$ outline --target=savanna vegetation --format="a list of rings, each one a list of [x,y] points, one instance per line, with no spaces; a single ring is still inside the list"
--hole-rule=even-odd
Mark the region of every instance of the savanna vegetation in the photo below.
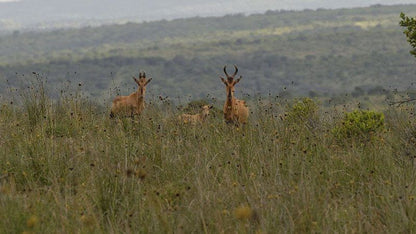
[[[325,107],[315,99],[304,98],[287,101],[273,97],[260,98],[250,102],[251,115],[247,124],[241,128],[225,124],[219,104],[203,124],[193,125],[185,124],[176,118],[181,112],[167,100],[152,100],[140,117],[110,119],[107,110],[84,98],[79,90],[73,93],[63,92],[59,100],[50,100],[41,82],[18,97],[23,103],[4,103],[0,110],[0,233],[106,233],[110,232],[153,233],[236,233],[317,232],[408,232],[416,231],[415,148],[416,135],[414,107],[406,104],[375,111],[361,110],[353,103]]]
[[[184,20],[57,31],[39,34],[23,33],[0,38],[1,52],[0,57],[2,86],[2,101],[0,111],[0,233],[247,233],[310,232],[411,233],[416,231],[416,195],[415,178],[416,138],[415,107],[406,99],[415,96],[409,84],[414,77],[414,62],[398,23],[400,6],[387,7],[375,6],[370,8],[292,12],[271,12],[261,15]],[[130,78],[142,68],[154,78],[148,87],[148,92],[164,94],[146,96],[147,105],[139,116],[109,118],[109,101],[119,92],[126,96],[130,91],[123,87],[122,82],[134,83]],[[250,112],[247,124],[236,127],[225,123],[222,111],[226,91],[217,76],[225,63],[237,63],[244,78],[238,83],[236,96],[247,102]],[[187,124],[177,118],[183,113],[197,114],[205,104],[210,104],[210,115],[195,124]],[[180,98],[194,100],[188,104],[176,105],[178,93]],[[289,98],[302,93],[307,94],[313,98]],[[395,87],[408,88],[407,92],[395,91]],[[408,11],[416,10],[415,6],[405,6]],[[137,32],[144,36],[138,40]]]

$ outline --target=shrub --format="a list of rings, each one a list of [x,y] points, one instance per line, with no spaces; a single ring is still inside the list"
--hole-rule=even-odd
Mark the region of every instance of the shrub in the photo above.
[[[312,99],[306,97],[298,100],[290,107],[290,109],[286,114],[286,120],[290,122],[294,122],[296,123],[303,122],[308,123],[310,124],[316,120],[317,120],[317,116],[318,106]]]
[[[342,140],[340,139],[356,138],[368,140],[371,136],[384,130],[384,120],[385,118],[383,113],[376,112],[372,111],[359,111],[357,110],[346,114],[342,122],[332,130],[333,133],[337,139]]]

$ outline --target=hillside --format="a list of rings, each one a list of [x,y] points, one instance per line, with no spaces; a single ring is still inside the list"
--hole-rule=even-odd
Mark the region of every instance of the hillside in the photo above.
[[[131,77],[143,69],[154,78],[148,90],[150,95],[159,96],[203,98],[209,95],[223,95],[223,87],[217,76],[222,73],[223,64],[237,64],[244,78],[237,89],[237,95],[245,94],[254,95],[261,93],[300,95],[324,95],[329,96],[352,91],[358,88],[364,91],[406,89],[410,87],[414,78],[414,59],[408,53],[409,47],[398,23],[400,11],[403,11],[410,15],[416,15],[416,5],[376,6],[365,8],[330,10],[275,11],[247,16],[241,15],[231,15],[222,17],[197,18],[136,24],[135,23],[78,29],[61,30],[45,33],[17,33],[13,35],[0,37],[0,91],[4,94],[6,89],[24,87],[27,82],[34,78],[31,74],[35,72],[46,78],[56,96],[68,80],[75,84],[81,83],[83,91],[95,98],[106,102],[118,92],[129,93],[134,86]]]

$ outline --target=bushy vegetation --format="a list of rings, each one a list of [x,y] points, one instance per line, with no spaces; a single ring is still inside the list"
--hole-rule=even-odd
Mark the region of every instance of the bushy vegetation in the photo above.
[[[413,50],[410,51],[411,54],[415,56],[416,56],[416,19],[411,17],[406,16],[406,14],[402,12],[401,11],[400,18],[401,18],[400,25],[401,26],[405,28],[403,33],[405,34],[407,38],[410,45],[412,46]]]
[[[317,112],[319,108],[317,104],[310,98],[303,98],[298,100],[297,100],[289,107],[289,111],[286,113],[286,117],[287,121],[297,123],[295,124],[304,123],[308,123],[313,121],[317,119]]]
[[[344,118],[341,123],[332,130],[332,131],[336,136],[339,140],[351,139],[352,138],[360,140],[364,139],[368,140],[374,135],[383,131],[385,126],[384,119],[384,114],[379,112],[360,110],[356,110],[352,112],[346,113]]]
[[[337,107],[324,107],[309,99],[294,100],[291,104],[272,98],[250,102],[251,116],[247,125],[239,128],[225,124],[221,116],[209,118],[204,125],[190,126],[179,124],[176,119],[178,112],[167,100],[149,100],[150,104],[140,117],[109,120],[107,110],[82,97],[79,93],[65,94],[59,99],[42,101],[36,88],[28,90],[30,95],[21,104],[3,102],[0,111],[0,233],[20,233],[24,232],[47,233],[101,233],[116,232],[151,233],[190,232],[225,233],[316,232],[415,232],[416,200],[414,160],[416,153],[414,129],[414,108],[404,105],[399,108],[385,108],[385,131],[379,131],[380,139],[366,144],[342,144],[330,131],[344,120]],[[372,111],[346,113],[347,119],[352,119],[355,124],[369,119],[375,129],[381,129],[382,115]],[[287,113],[291,116],[307,117],[316,115],[313,128],[303,127],[282,117]],[[33,122],[30,112],[44,114]]]

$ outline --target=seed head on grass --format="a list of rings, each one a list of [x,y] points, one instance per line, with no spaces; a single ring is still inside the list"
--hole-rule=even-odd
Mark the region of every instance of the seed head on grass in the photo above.
[[[134,171],[131,169],[127,169],[126,172],[126,176],[130,178],[133,174]]]

